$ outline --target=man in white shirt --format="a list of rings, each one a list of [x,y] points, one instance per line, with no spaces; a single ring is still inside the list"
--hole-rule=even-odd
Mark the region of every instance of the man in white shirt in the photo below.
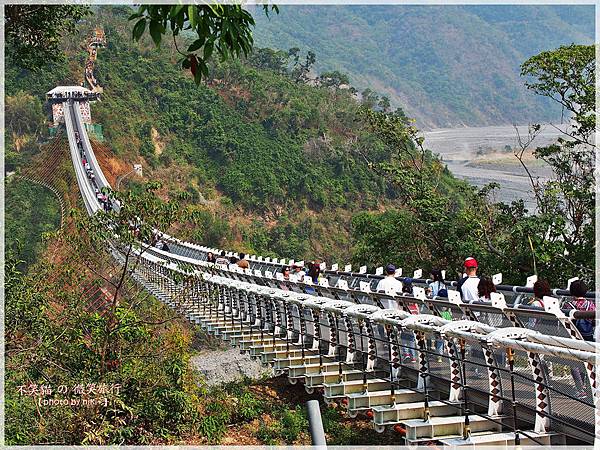
[[[226,253],[223,249],[223,251],[221,251],[220,256],[216,259],[215,264],[219,265],[228,266],[230,261],[226,257]]]
[[[376,288],[376,292],[381,292],[385,293],[389,295],[395,295],[402,292],[403,285],[401,281],[397,280],[395,277],[396,267],[392,264],[388,264],[386,267],[386,277],[380,280]],[[384,308],[389,309],[399,309],[398,303],[394,300],[381,299]]]
[[[298,280],[303,282],[304,281],[304,277],[306,274],[307,273],[303,270],[303,266],[302,266],[298,264],[294,264],[293,267],[294,273],[298,278]]]
[[[480,279],[477,275],[478,264],[474,257],[469,257],[465,260],[464,264],[466,275],[464,278],[459,281],[459,285],[463,302],[468,303],[475,301],[479,301],[478,286]]]

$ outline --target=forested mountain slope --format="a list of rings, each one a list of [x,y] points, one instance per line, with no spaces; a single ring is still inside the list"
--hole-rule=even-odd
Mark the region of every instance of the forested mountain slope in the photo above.
[[[27,164],[41,137],[25,139],[21,134],[35,134],[36,127],[18,126],[20,116],[36,124],[44,120],[41,103],[44,93],[57,85],[82,83],[85,52],[81,45],[97,25],[105,30],[109,46],[99,51],[96,76],[104,91],[103,99],[92,106],[92,118],[103,125],[107,148],[102,165],[111,168],[114,179],[130,170],[132,163],[143,163],[144,179],[130,177],[121,185],[138,190],[144,181],[162,181],[161,198],[178,199],[194,211],[181,218],[173,235],[213,246],[272,256],[378,266],[393,260],[407,267],[429,268],[434,264],[459,274],[465,255],[472,254],[492,273],[503,272],[507,281],[520,282],[521,273],[532,273],[532,261],[554,281],[566,276],[563,259],[552,265],[554,255],[563,255],[563,239],[547,240],[545,229],[558,221],[551,217],[528,216],[523,204],[493,205],[486,199],[493,185],[480,190],[455,179],[440,160],[432,154],[404,114],[373,102],[360,104],[339,73],[320,78],[320,85],[306,79],[312,56],[299,50],[293,54],[258,47],[245,59],[211,63],[209,77],[197,86],[188,70],[182,70],[173,44],[167,39],[158,50],[147,35],[139,44],[132,41],[128,7],[101,7],[87,23],[80,24],[79,35],[65,42],[67,64],[47,66],[39,75],[17,70],[15,65],[7,65],[7,166],[19,169]],[[428,106],[416,101],[402,107],[425,111]],[[588,261],[589,249],[584,242],[578,259]],[[592,46],[578,50],[588,61]],[[531,258],[532,246],[540,258]]]
[[[560,118],[560,111],[556,106],[524,89],[518,66],[528,58],[544,50],[571,43],[590,44],[594,39],[594,6],[545,6],[486,5],[468,6],[407,6],[403,5],[365,6],[282,5],[279,14],[268,19],[258,14],[255,38],[258,45],[286,50],[296,47],[316,53],[316,71],[337,70],[349,74],[351,84],[361,90],[368,87],[390,97],[393,106],[400,106],[423,127],[448,127],[464,125],[491,125],[520,123]]]
[[[396,193],[387,183],[370,170],[356,150],[365,150],[374,161],[385,161],[391,156],[384,151],[384,145],[357,120],[356,111],[360,103],[346,90],[312,86],[302,83],[259,58],[218,64],[212,68],[210,81],[197,87],[187,71],[181,70],[174,59],[176,52],[167,42],[158,51],[148,38],[139,44],[132,42],[127,8],[101,8],[88,23],[82,24],[79,37],[67,42],[68,65],[47,67],[41,76],[9,67],[7,75],[7,94],[17,105],[32,96],[39,98],[56,85],[81,83],[85,55],[81,45],[95,26],[101,26],[106,32],[108,47],[100,50],[97,63],[97,78],[104,91],[103,100],[92,105],[92,120],[103,125],[107,145],[113,150],[114,165],[143,163],[145,179],[163,181],[162,195],[195,205],[194,223],[181,225],[178,235],[206,244],[301,259],[313,257],[351,259],[350,234],[352,215],[359,211],[379,211],[394,200]],[[12,152],[8,164],[26,164],[21,155]],[[131,177],[123,182],[135,188],[142,180]],[[446,174],[448,185],[460,184]]]

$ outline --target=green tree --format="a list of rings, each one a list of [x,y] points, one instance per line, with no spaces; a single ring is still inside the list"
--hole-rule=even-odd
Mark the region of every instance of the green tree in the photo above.
[[[7,442],[14,444],[35,444],[53,442],[65,444],[91,444],[171,442],[190,432],[198,419],[199,387],[189,368],[190,337],[174,313],[151,296],[130,275],[139,268],[140,256],[156,239],[153,227],[168,227],[179,213],[176,203],[163,203],[153,194],[158,185],[149,185],[140,193],[111,193],[122,200],[121,211],[88,216],[74,214],[75,227],[68,227],[51,240],[55,250],[52,257],[44,258],[26,276],[18,271],[19,261],[9,254],[7,262],[6,330]],[[92,407],[37,408],[38,398],[94,398],[99,392],[87,392],[91,384],[95,389],[101,385],[120,384],[120,390],[101,394],[107,400]],[[23,395],[23,387],[49,385],[54,389],[46,394]],[[68,394],[56,392],[61,384],[72,389]],[[83,385],[83,395],[72,390],[78,385]],[[174,279],[175,283],[185,282],[186,275]]]
[[[6,163],[8,171],[13,171],[20,162],[39,151],[38,144],[40,137],[45,133],[45,115],[43,111],[41,101],[36,97],[20,90],[13,95],[6,96],[5,103],[6,145]]]
[[[294,57],[294,64],[291,73],[292,78],[298,83],[306,83],[311,80],[309,75],[312,68],[316,61],[316,54],[312,51],[309,50],[306,55],[304,63],[299,62],[299,48],[293,48],[289,50],[289,55]]]
[[[383,111],[384,112],[388,112],[391,106],[390,100],[389,97],[385,96],[382,96],[379,100],[378,105]]]
[[[16,65],[22,68],[37,71],[50,63],[64,61],[64,55],[61,48],[62,41],[65,36],[74,32],[77,24],[80,20],[90,14],[89,6],[63,5],[5,5],[5,14],[6,46],[7,56],[11,65]]]
[[[535,156],[546,161],[553,171],[553,177],[546,182],[531,178],[537,201],[537,210],[531,215],[520,200],[509,205],[491,202],[490,193],[499,186],[493,184],[477,189],[451,179],[440,161],[424,148],[424,142],[418,131],[403,114],[376,112],[363,103],[361,114],[369,130],[373,132],[392,158],[375,161],[371,150],[357,149],[367,161],[369,166],[399,189],[399,208],[410,211],[414,217],[409,224],[396,225],[410,228],[421,244],[417,246],[410,242],[405,258],[410,259],[417,253],[423,265],[432,264],[451,269],[460,269],[461,260],[468,254],[476,256],[484,273],[503,272],[506,282],[523,283],[523,273],[537,273],[558,287],[574,274],[590,281],[593,275],[594,237],[594,190],[595,144],[591,142],[590,125],[596,125],[593,115],[595,91],[590,81],[594,76],[593,49],[571,46],[536,56],[523,64],[523,73],[531,76],[528,87],[561,103],[571,113],[573,123],[557,143],[535,150]],[[384,249],[384,243],[394,241],[386,231],[397,219],[381,215],[357,219],[354,230],[355,254],[368,260],[382,262],[375,249],[371,253],[367,241],[373,240],[372,248]],[[372,92],[367,91],[363,97],[371,98]],[[536,124],[532,137],[541,128]],[[517,156],[521,158],[527,141]]]
[[[109,300],[106,316],[105,332],[100,347],[101,366],[104,371],[111,366],[118,351],[118,332],[123,326],[118,314],[129,274],[137,268],[144,253],[161,238],[155,230],[167,231],[183,212],[177,201],[162,202],[154,193],[161,187],[160,183],[148,183],[138,192],[129,190],[124,192],[105,190],[120,206],[118,211],[102,212],[89,217],[74,210],[75,228],[81,233],[71,241],[74,251],[92,253],[99,260],[105,259],[107,241],[112,252],[120,260],[121,266],[113,277],[106,277],[107,289]]]
[[[248,63],[257,68],[262,69],[271,70],[278,74],[284,74],[287,72],[287,68],[289,61],[289,56],[287,53],[280,50],[275,50],[268,48],[257,48],[259,49],[254,49],[248,58]]]
[[[383,266],[392,262],[399,267],[421,267],[423,260],[418,259],[422,249],[416,247],[421,246],[422,239],[413,238],[422,234],[418,225],[416,216],[407,210],[397,210],[391,209],[381,213],[359,213],[352,218],[353,246],[353,261],[358,264],[366,264],[371,267]]]
[[[293,61],[295,67],[298,63],[299,65],[300,52],[300,48],[298,47],[293,47],[288,50],[288,56],[293,58]]]
[[[348,75],[345,74],[338,71],[333,71],[329,72],[325,72],[320,75],[318,79],[321,85],[328,87],[333,87],[337,89],[342,85],[348,85],[350,81]]]
[[[370,89],[371,88],[365,88],[361,94],[362,104],[366,107],[370,109],[372,109],[378,104],[379,98],[378,94]]]
[[[255,25],[252,15],[239,5],[230,5],[210,4],[208,5],[183,5],[163,6],[141,5],[136,13],[132,14],[129,19],[136,20],[132,33],[135,40],[139,40],[147,29],[156,46],[160,45],[163,36],[170,30],[177,50],[183,57],[180,61],[183,68],[189,68],[194,77],[197,84],[209,74],[208,63],[215,49],[223,61],[231,57],[248,56],[252,49],[253,41],[251,27]],[[187,50],[182,51],[178,48],[177,39],[185,31],[187,35],[194,33],[197,38],[187,46]],[[276,5],[263,5],[263,9],[267,15],[272,11],[279,12]]]
[[[574,142],[566,144],[571,148],[578,144],[584,144],[593,145],[590,138],[595,129],[596,118],[595,109],[595,53],[596,49],[595,45],[579,45],[574,44],[567,46],[562,46],[557,49],[543,52],[530,58],[521,65],[521,75],[529,78],[525,83],[526,87],[538,94],[550,98],[561,105],[572,117],[574,121],[572,128],[568,131]]]
[[[540,216],[547,217],[548,226],[546,242],[550,241],[556,249],[552,254],[541,252],[538,257],[553,260],[558,273],[578,273],[589,280],[593,279],[595,198],[594,192],[595,180],[594,176],[596,143],[592,140],[596,124],[595,101],[595,46],[572,45],[545,52],[526,60],[521,67],[521,74],[528,77],[526,87],[538,94],[550,98],[561,105],[567,112],[571,120],[556,143],[535,149],[534,155],[548,164],[554,175],[546,181],[530,178],[537,202],[537,211]],[[530,145],[541,125],[534,125],[530,139],[516,155],[530,175],[522,158],[525,147]]]
[[[42,110],[42,104],[39,99],[22,91],[21,91],[12,96],[7,96],[5,106],[5,124],[7,132],[15,136],[34,135],[36,138],[42,130],[45,124],[45,115]]]

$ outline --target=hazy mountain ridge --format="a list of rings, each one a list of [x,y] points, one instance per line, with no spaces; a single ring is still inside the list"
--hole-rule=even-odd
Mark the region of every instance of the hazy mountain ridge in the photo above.
[[[532,120],[552,120],[560,117],[560,110],[554,105],[525,90],[518,66],[528,58],[542,51],[571,43],[592,43],[594,34],[593,6],[519,6],[497,5],[473,6],[302,6],[282,5],[279,14],[268,19],[256,13],[255,41],[257,45],[285,49],[297,46],[304,50],[313,50],[317,56],[316,71],[339,70],[349,74],[352,84],[360,89],[371,87],[390,97],[393,105],[400,105],[424,127],[526,123]]]

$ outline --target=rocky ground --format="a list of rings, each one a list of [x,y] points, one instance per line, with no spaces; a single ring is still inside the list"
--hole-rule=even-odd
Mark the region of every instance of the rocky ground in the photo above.
[[[224,350],[205,350],[196,355],[191,357],[190,362],[194,368],[200,372],[204,377],[206,382],[209,386],[240,380],[246,377],[255,380],[263,379],[274,375],[273,370],[261,366],[260,362],[256,360],[252,360],[248,354],[241,354],[238,348]]]
[[[199,327],[193,326],[194,337],[192,345],[194,352],[189,364],[204,376],[207,386],[205,403],[217,402],[224,411],[233,403],[233,416],[227,419],[216,417],[215,420],[223,420],[220,437],[216,440],[200,435],[186,441],[186,445],[197,445],[216,444],[236,446],[243,445],[307,445],[311,443],[306,412],[306,403],[313,399],[319,400],[328,445],[399,445],[402,440],[394,430],[388,430],[380,435],[373,428],[371,419],[363,415],[353,419],[345,417],[340,405],[333,404],[329,406],[324,404],[321,390],[317,390],[312,394],[307,394],[302,383],[291,385],[285,375],[276,375],[272,369],[262,367],[259,361],[253,360],[246,354],[240,354],[239,349],[230,347],[219,339],[207,334]],[[244,418],[234,417],[236,413],[243,413]]]

